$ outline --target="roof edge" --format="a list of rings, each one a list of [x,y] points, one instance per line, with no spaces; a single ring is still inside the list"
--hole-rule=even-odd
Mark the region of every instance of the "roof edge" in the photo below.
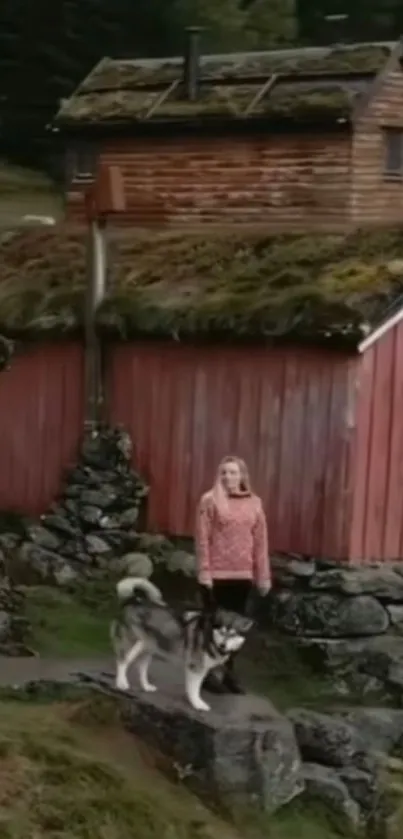
[[[381,88],[385,80],[389,74],[395,63],[403,54],[403,37],[400,37],[393,48],[383,67],[374,75],[374,79],[369,88],[360,99],[353,110],[351,119],[354,124],[362,117]]]
[[[357,347],[359,354],[363,354],[372,346],[376,343],[393,328],[401,322],[403,321],[403,303],[398,310],[391,316],[381,323],[374,329],[359,343]]]

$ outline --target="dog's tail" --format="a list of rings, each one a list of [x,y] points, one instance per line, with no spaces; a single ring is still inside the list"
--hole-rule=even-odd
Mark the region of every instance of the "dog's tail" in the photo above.
[[[164,605],[165,602],[161,592],[153,583],[146,579],[138,577],[127,577],[118,582],[116,588],[118,599],[121,601],[127,601],[134,597],[137,592],[139,592],[146,596],[151,603],[158,605]]]

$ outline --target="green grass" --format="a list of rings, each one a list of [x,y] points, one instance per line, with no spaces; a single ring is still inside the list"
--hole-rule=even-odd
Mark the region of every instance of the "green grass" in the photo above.
[[[256,633],[248,642],[239,658],[239,670],[243,680],[253,692],[269,698],[277,708],[285,710],[298,705],[315,708],[333,704],[339,699],[330,680],[320,676],[312,671],[310,667],[302,662],[290,639],[277,636],[273,634]]]
[[[262,839],[334,839],[340,835],[324,813],[314,813],[297,802],[272,818],[264,817],[257,819],[249,813],[225,821],[216,815],[184,788],[177,778],[164,775],[159,771],[160,757],[121,730],[114,703],[96,696],[73,703],[59,703],[52,705],[31,705],[2,701],[0,708],[0,834],[3,839],[130,839]]]
[[[39,215],[52,216],[58,219],[62,212],[62,197],[49,177],[42,172],[19,166],[0,160],[0,232],[2,228],[9,229],[19,224],[24,215]]]
[[[27,604],[27,616],[32,626],[33,632],[32,646],[43,657],[60,658],[91,657],[110,653],[109,638],[109,624],[112,614],[112,607],[107,594],[100,590],[98,601],[92,588],[83,588],[80,597],[49,587],[44,586],[26,588]]]

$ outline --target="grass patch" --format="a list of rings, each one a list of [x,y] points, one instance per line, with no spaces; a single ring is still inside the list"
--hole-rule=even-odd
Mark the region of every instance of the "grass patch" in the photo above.
[[[250,690],[269,699],[280,709],[284,710],[299,705],[306,707],[319,708],[339,701],[340,697],[336,695],[331,680],[320,676],[312,671],[310,667],[302,662],[290,639],[272,634],[256,633],[248,642],[239,658],[239,670],[243,680]]]
[[[0,159],[0,229],[9,229],[19,225],[24,215],[42,215],[60,218],[62,210],[62,195],[58,191],[54,183],[45,173],[24,167],[14,165]]]
[[[109,635],[109,622],[112,616],[111,598],[101,590],[97,599],[94,587],[82,587],[80,592],[70,593],[44,586],[42,587],[30,587],[26,589],[26,603],[27,617],[31,624],[33,632],[32,646],[41,656],[56,658],[82,658],[110,654]]]
[[[0,189],[2,194],[8,193],[8,195],[17,194],[27,190],[38,193],[46,193],[55,192],[55,186],[51,179],[44,173],[39,171],[9,163],[5,161],[0,161]]]
[[[297,835],[303,839],[335,839],[339,834],[331,827],[326,814],[312,812],[297,802],[271,819],[244,815],[230,824],[215,815],[177,781],[166,778],[157,769],[158,757],[136,740],[122,731],[116,716],[116,707],[113,702],[93,697],[74,704],[60,702],[51,707],[38,705],[33,706],[3,701],[0,708],[0,832],[2,839],[25,839],[29,836],[42,839],[130,839],[134,836],[138,839],[241,839],[291,839]]]

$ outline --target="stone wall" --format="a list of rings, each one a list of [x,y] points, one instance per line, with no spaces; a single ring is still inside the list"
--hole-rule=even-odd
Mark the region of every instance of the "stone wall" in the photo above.
[[[403,702],[403,564],[351,567],[287,557],[277,557],[272,560],[274,587],[266,606],[262,607],[262,619],[277,631],[283,633],[295,642],[304,657],[314,666],[331,673],[339,693],[347,693],[351,687],[370,693],[384,692]]]

